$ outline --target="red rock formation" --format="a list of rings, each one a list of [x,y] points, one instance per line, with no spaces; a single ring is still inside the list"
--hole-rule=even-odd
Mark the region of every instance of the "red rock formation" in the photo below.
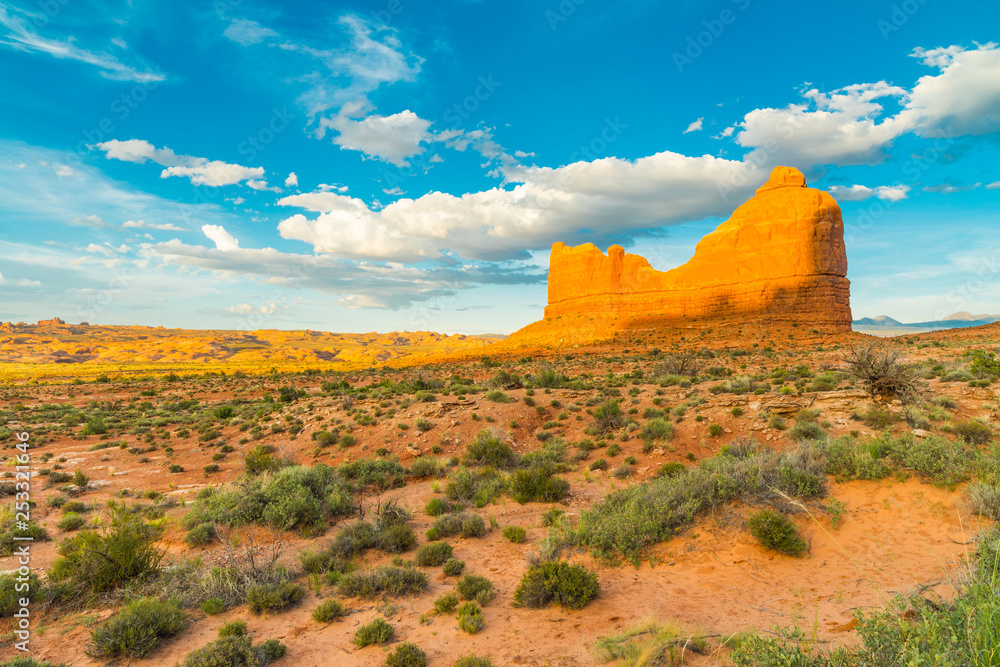
[[[591,243],[571,248],[557,242],[552,247],[549,272],[549,296],[545,322],[563,328],[589,328],[585,322],[606,317],[616,321],[612,328],[665,327],[708,321],[744,321],[748,319],[790,322],[836,330],[850,330],[851,320],[842,217],[838,204],[828,193],[806,187],[805,177],[794,168],[776,167],[766,183],[724,223],[700,241],[690,262],[666,272],[654,270],[643,257],[625,253],[621,246],[610,246],[607,256]],[[539,332],[539,323],[521,331],[525,333]]]
[[[42,320],[38,321],[36,326],[56,326],[63,325],[66,323],[58,317],[56,317],[50,320]]]

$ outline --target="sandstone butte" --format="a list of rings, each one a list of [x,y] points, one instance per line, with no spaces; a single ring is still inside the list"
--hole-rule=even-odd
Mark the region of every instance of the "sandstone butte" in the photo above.
[[[511,341],[538,339],[555,340],[565,334],[598,334],[624,330],[690,327],[717,322],[739,324],[751,321],[774,324],[795,324],[832,331],[850,331],[852,321],[841,209],[829,193],[808,187],[804,175],[794,168],[778,166],[772,172],[768,181],[727,220],[698,243],[693,257],[685,264],[667,271],[657,271],[641,256],[626,253],[621,246],[611,245],[606,256],[593,243],[570,247],[556,241],[551,250],[545,319],[512,334]]]

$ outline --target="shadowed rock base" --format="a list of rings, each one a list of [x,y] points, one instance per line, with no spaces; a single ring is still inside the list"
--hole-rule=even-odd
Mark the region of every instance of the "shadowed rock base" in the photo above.
[[[726,221],[700,241],[690,262],[666,272],[654,270],[644,257],[626,253],[621,246],[610,246],[607,256],[591,243],[571,248],[559,242],[553,244],[550,261],[548,302],[543,319],[513,334],[511,339],[550,338],[576,333],[588,336],[622,330],[688,327],[716,322],[730,323],[755,322],[791,323],[833,331],[850,331],[852,321],[842,218],[839,206],[828,193],[807,187],[804,176],[796,169],[777,166],[765,184]]]

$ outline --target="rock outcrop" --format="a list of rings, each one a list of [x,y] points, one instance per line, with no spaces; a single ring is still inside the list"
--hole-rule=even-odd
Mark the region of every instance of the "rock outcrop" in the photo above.
[[[597,319],[614,320],[613,329],[672,327],[712,321],[742,322],[748,319],[792,323],[848,332],[852,322],[843,225],[840,208],[829,193],[807,187],[803,174],[794,168],[777,167],[755,196],[736,209],[730,218],[700,241],[690,262],[669,271],[657,271],[641,256],[626,253],[621,246],[610,246],[607,256],[591,243],[571,248],[557,241],[551,250],[546,320],[521,331],[527,334],[540,325],[588,329],[586,322]]]

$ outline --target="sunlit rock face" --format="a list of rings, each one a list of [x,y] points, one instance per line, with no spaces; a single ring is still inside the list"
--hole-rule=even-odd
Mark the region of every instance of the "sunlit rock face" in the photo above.
[[[644,257],[626,253],[622,247],[613,244],[606,255],[591,243],[570,248],[557,241],[551,251],[545,325],[588,328],[586,322],[596,319],[615,321],[614,328],[656,327],[717,320],[737,322],[749,319],[793,323],[835,330],[851,330],[851,316],[842,212],[831,194],[807,187],[803,174],[794,168],[777,167],[752,198],[735,210],[731,217],[698,243],[694,256],[685,264],[668,271],[656,271]]]

